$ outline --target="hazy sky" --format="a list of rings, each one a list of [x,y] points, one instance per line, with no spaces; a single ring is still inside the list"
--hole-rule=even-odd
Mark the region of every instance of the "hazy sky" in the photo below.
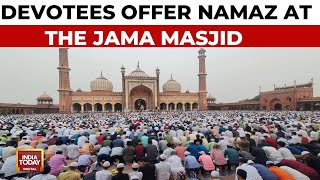
[[[315,96],[320,96],[320,48],[206,48],[207,54],[206,64],[207,76],[207,90],[216,98],[218,102],[233,102],[248,98],[251,98],[258,94],[260,85],[264,91],[273,89],[273,84],[280,85],[286,84],[291,85],[295,79],[299,83],[304,83],[309,81],[313,76],[315,84],[314,92]],[[120,68],[123,64],[126,68],[126,74],[128,74],[136,68],[138,59],[140,62],[140,68],[151,76],[155,76],[155,70],[157,66],[160,68],[160,83],[161,87],[170,77],[171,72],[174,79],[181,83],[183,93],[187,90],[195,93],[198,89],[198,61],[197,57],[199,48],[71,48],[69,51],[69,56],[71,87],[75,90],[79,88],[85,91],[90,90],[90,81],[94,80],[99,74],[102,69],[103,75],[113,83],[114,91],[121,91],[121,77]],[[23,103],[36,103],[36,98],[45,91],[54,98],[54,103],[58,103],[58,69],[57,71],[59,53],[57,48],[0,48],[0,75],[1,79],[0,90],[0,102]]]

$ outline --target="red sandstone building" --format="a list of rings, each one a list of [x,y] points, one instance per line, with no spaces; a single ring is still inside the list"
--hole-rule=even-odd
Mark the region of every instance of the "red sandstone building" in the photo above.
[[[42,95],[37,98],[37,104],[33,105],[29,104],[24,104],[16,103],[18,104],[8,103],[0,103],[0,115],[3,114],[7,115],[14,114],[40,114],[57,113],[60,111],[59,110],[58,106],[53,104],[53,98],[52,98],[44,92]]]
[[[262,92],[261,91],[259,95],[252,99],[241,101],[234,103],[225,103],[217,104],[213,102],[208,104],[208,109],[211,110],[264,110],[271,111],[288,110],[288,111],[292,110],[309,111],[320,110],[320,97],[313,97],[313,78],[311,81],[307,83],[296,85],[296,80],[292,86],[274,87],[274,90],[270,91]]]
[[[59,48],[59,65],[58,69],[59,73],[59,105],[54,105],[52,98],[45,93],[37,98],[37,105],[0,103],[0,114],[22,114],[45,113],[50,113],[107,112],[115,112],[143,110],[152,111],[187,111],[198,110],[202,111],[209,110],[265,110],[269,111],[282,110],[302,110],[309,111],[320,110],[320,97],[313,97],[313,80],[305,84],[297,85],[295,81],[292,86],[276,87],[272,91],[260,92],[255,98],[233,103],[216,103],[216,99],[212,95],[207,96],[206,81],[205,50],[202,48],[198,51],[199,69],[198,75],[199,79],[199,88],[198,92],[181,92],[181,84],[172,78],[162,85],[162,92],[159,85],[160,71],[159,67],[155,71],[155,75],[151,76],[147,74],[140,68],[139,63],[136,69],[127,75],[124,65],[119,69],[122,76],[122,92],[114,92],[112,82],[103,76],[101,71],[101,75],[90,83],[91,91],[83,91],[80,89],[73,91],[70,86],[68,52],[68,48]]]

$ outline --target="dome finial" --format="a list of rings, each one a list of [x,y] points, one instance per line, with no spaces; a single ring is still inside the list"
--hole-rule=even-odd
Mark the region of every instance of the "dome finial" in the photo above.
[[[172,74],[171,72],[171,76],[170,80],[173,80]]]
[[[100,74],[102,77],[102,68],[101,70],[101,74]]]
[[[139,60],[137,65],[138,69],[140,67],[139,64]]]

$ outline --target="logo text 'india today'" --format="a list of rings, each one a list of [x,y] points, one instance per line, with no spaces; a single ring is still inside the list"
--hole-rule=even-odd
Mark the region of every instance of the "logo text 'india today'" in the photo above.
[[[43,172],[44,168],[44,153],[43,149],[24,149],[18,148],[16,151],[16,171],[19,172]]]

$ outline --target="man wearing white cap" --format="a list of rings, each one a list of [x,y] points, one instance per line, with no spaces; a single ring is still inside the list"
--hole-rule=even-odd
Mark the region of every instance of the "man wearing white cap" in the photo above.
[[[59,180],[71,180],[69,179],[76,180],[81,180],[81,174],[76,171],[78,167],[78,163],[77,162],[73,162],[69,164],[69,167],[68,171],[64,172],[60,174],[59,175],[57,178]]]
[[[221,135],[220,140],[218,143],[219,146],[222,151],[224,152],[228,147],[227,147],[229,144],[228,138],[226,136],[222,136]]]
[[[117,169],[118,173],[114,176],[113,175],[112,180],[130,180],[130,176],[128,174],[124,173],[123,172],[124,168],[124,164],[123,163],[119,163],[118,165],[117,163]]]
[[[155,173],[156,171],[156,176],[157,180],[168,180],[170,176],[170,164],[164,161],[167,159],[165,155],[163,154],[161,154],[159,158],[160,160],[160,162],[156,164],[155,165],[156,169]]]
[[[70,159],[74,159],[78,157],[79,157],[80,153],[80,151],[79,146],[75,144],[75,139],[71,139],[70,143],[72,143],[66,147],[67,151],[67,154]]]
[[[109,161],[105,161],[102,166],[103,168],[103,169],[97,172],[95,176],[95,179],[98,180],[111,180],[112,178],[112,173],[109,171],[108,170],[110,166],[110,162]]]
[[[186,151],[185,154],[184,166],[188,176],[190,176],[190,172],[192,171],[198,173],[199,170],[201,166],[198,162],[196,158],[192,155],[191,154],[190,152]]]
[[[45,138],[42,138],[41,141],[41,143],[37,144],[36,148],[47,149],[48,147],[47,141],[49,141]]]
[[[175,150],[171,152],[171,156],[167,159],[167,162],[170,164],[171,168],[170,172],[172,180],[173,179],[177,179],[177,176],[178,172],[185,173],[185,171],[184,167],[183,167],[181,162],[181,158],[177,156],[177,152]]]
[[[31,147],[30,144],[31,140],[25,140],[24,143],[25,144],[21,146],[18,148],[29,149],[33,149],[32,145]]]
[[[133,171],[129,173],[130,179],[134,179],[134,178],[138,180],[142,180],[143,176],[143,173],[142,172],[138,172],[139,166],[139,164],[137,163],[133,163],[132,165],[132,169]],[[135,176],[137,177],[134,177]]]
[[[208,155],[203,151],[201,151],[200,154],[201,154],[198,160],[198,161],[202,163],[203,170],[208,171],[209,171],[209,172],[214,170],[215,168],[215,167],[212,160],[210,155]]]

